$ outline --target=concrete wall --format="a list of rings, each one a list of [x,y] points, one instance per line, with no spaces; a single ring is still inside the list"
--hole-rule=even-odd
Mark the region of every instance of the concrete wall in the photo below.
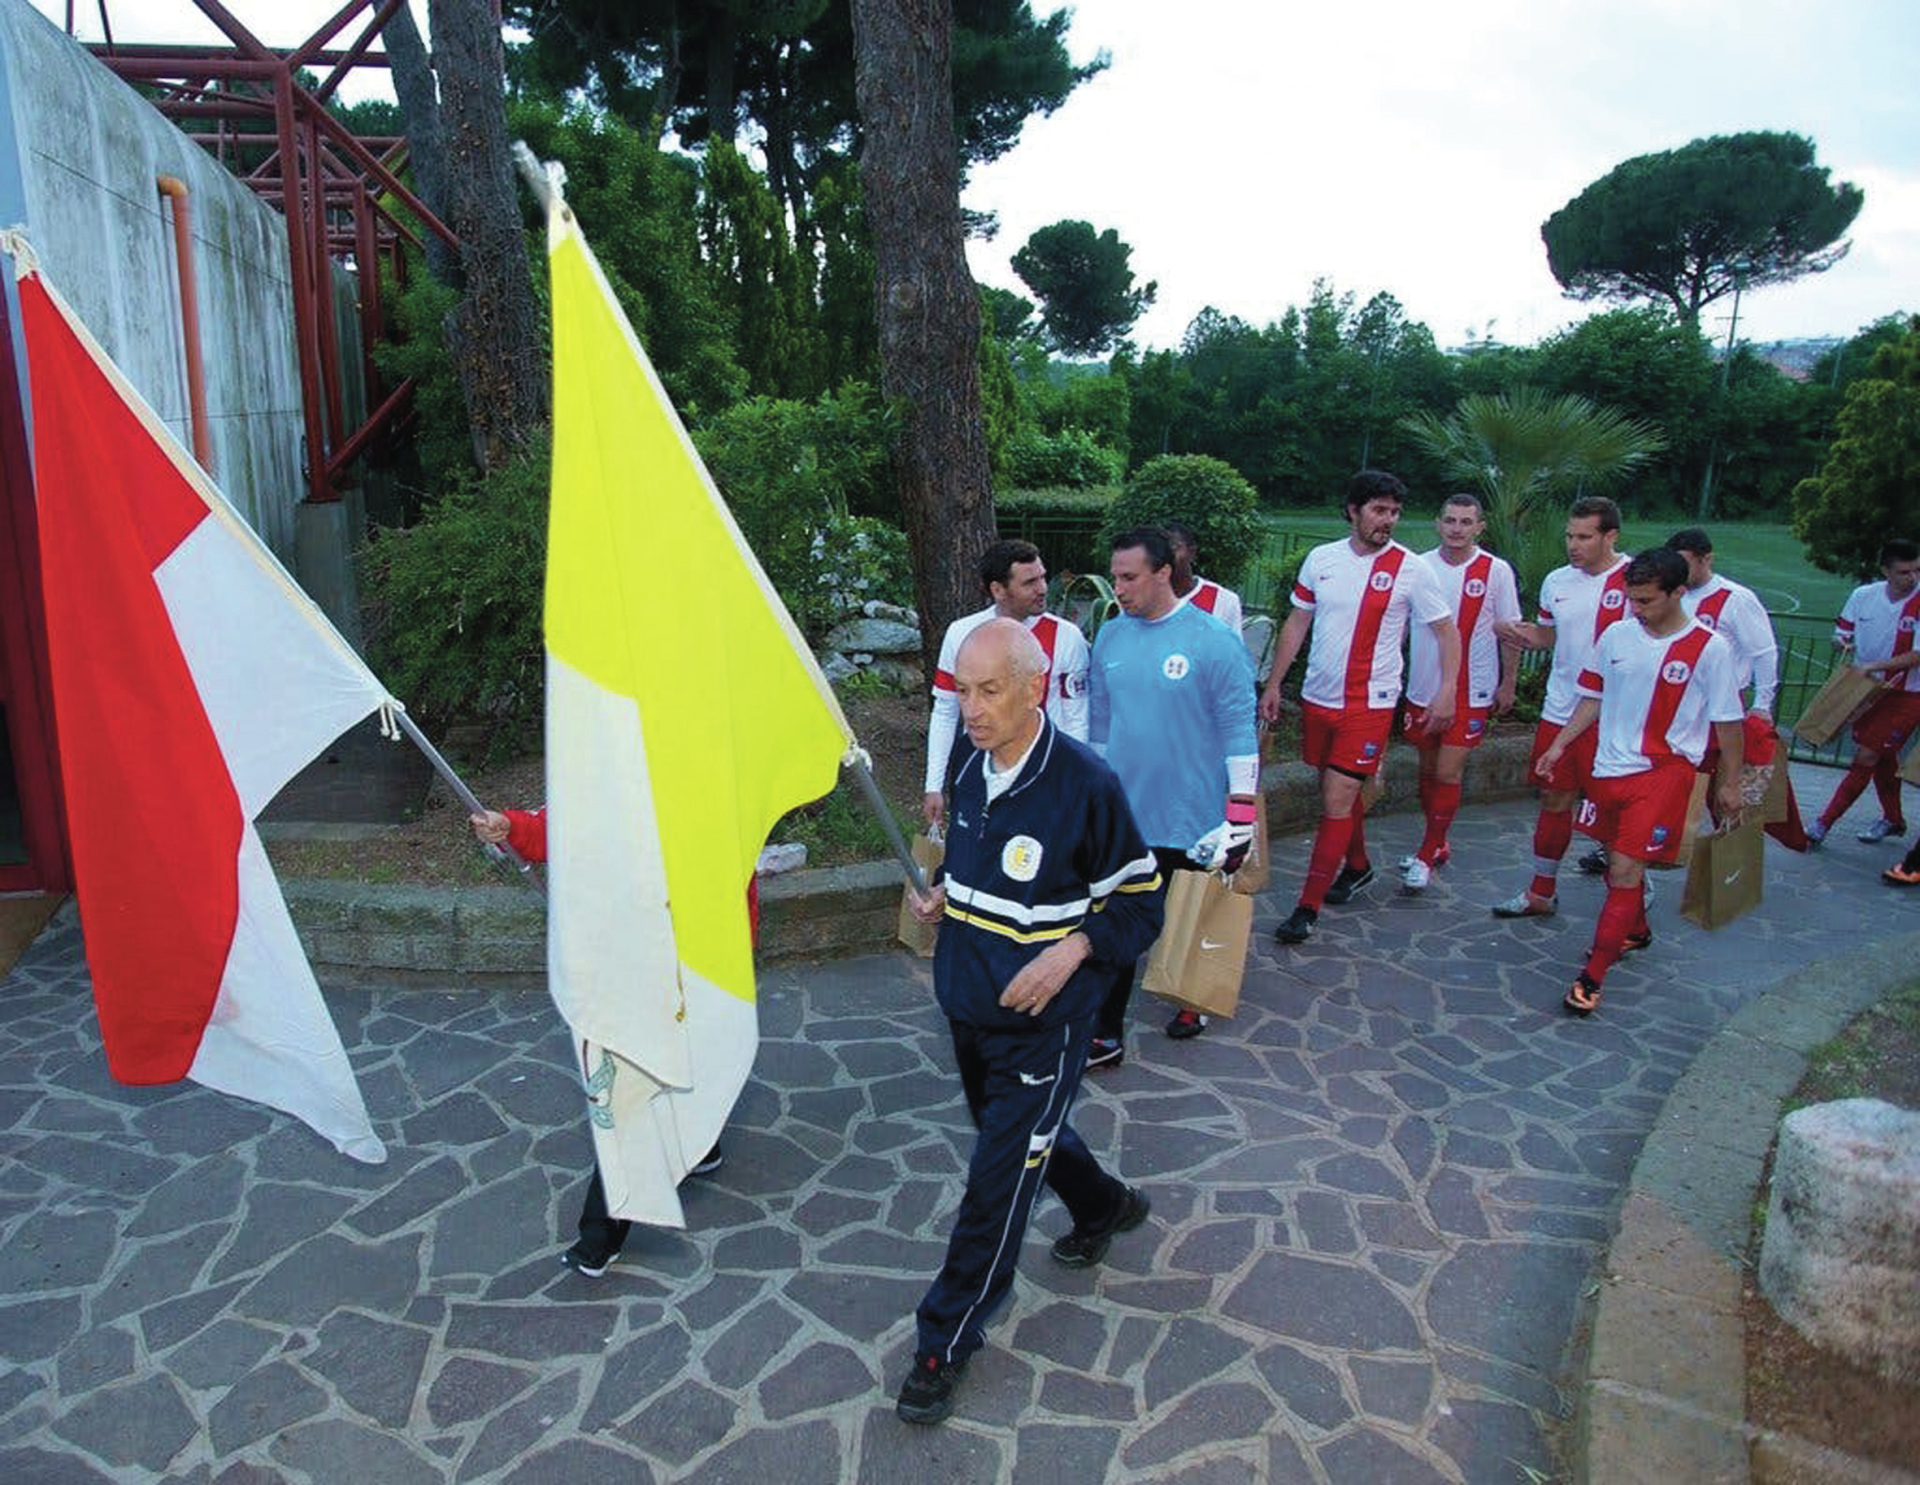
[[[157,176],[173,175],[188,185],[216,482],[282,560],[294,567],[297,549],[314,545],[299,529],[306,451],[284,219],[24,0],[0,0],[0,158],[0,222],[24,223],[47,276],[181,441],[191,445],[171,209],[156,187]],[[360,342],[350,275],[335,273],[346,381],[357,382]],[[359,529],[356,500],[326,523],[350,542]],[[321,596],[326,581],[308,583],[339,623],[352,594]],[[365,401],[353,387],[347,404],[358,411]],[[345,548],[331,556],[345,569]]]

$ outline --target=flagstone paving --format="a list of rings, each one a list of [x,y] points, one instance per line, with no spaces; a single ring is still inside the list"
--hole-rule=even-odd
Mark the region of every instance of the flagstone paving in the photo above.
[[[1616,970],[1597,1018],[1575,1023],[1557,1009],[1563,978],[1589,937],[1601,889],[1569,873],[1558,920],[1500,924],[1485,906],[1519,886],[1531,808],[1513,804],[1466,814],[1452,863],[1419,900],[1381,883],[1294,951],[1271,941],[1305,851],[1294,841],[1261,915],[1242,1015],[1190,1043],[1164,1039],[1158,1005],[1141,1003],[1125,1067],[1090,1080],[1075,1123],[1154,1199],[1154,1218],[1092,1273],[1059,1269],[1044,1251],[1065,1214],[1042,1201],[1012,1302],[964,1382],[955,1419],[932,1431],[898,1424],[889,1396],[909,1356],[911,1311],[939,1257],[970,1134],[924,964],[898,955],[767,971],[761,982],[762,1053],[725,1142],[726,1167],[687,1186],[688,1232],[643,1231],[598,1283],[558,1268],[589,1155],[562,1029],[544,997],[416,987],[329,993],[391,1160],[378,1169],[349,1163],[289,1119],[197,1088],[124,1089],[106,1076],[72,920],[43,936],[0,989],[0,1480],[252,1482],[869,1481],[1505,1482],[1555,1477],[1569,1350],[1627,1172],[1666,1092],[1724,1017],[1788,971],[1911,920],[1911,908],[1873,880],[1892,851],[1840,841],[1807,860],[1772,850],[1768,903],[1739,926],[1708,936],[1678,922],[1678,878],[1662,880],[1652,948]],[[1418,824],[1404,816],[1369,827],[1382,866],[1408,848]],[[1802,786],[1819,803],[1833,775],[1812,774]]]

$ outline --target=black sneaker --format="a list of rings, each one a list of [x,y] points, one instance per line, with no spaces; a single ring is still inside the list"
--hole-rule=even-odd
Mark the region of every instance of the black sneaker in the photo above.
[[[1305,942],[1312,934],[1318,916],[1315,910],[1302,905],[1296,907],[1291,915],[1275,931],[1276,940],[1284,944],[1297,944]]]
[[[716,1144],[706,1155],[690,1167],[689,1175],[702,1176],[710,1174],[721,1168],[723,1164],[723,1154],[720,1146]]]
[[[615,1249],[610,1252],[600,1252],[590,1249],[582,1242],[576,1242],[560,1255],[560,1263],[585,1278],[597,1278],[603,1275],[618,1256],[619,1250]]]
[[[1151,1210],[1151,1204],[1145,1194],[1133,1188],[1125,1188],[1119,1213],[1108,1226],[1098,1229],[1076,1227],[1053,1243],[1051,1250],[1053,1258],[1065,1266],[1079,1268],[1095,1265],[1104,1257],[1115,1235],[1135,1229],[1145,1221]]]
[[[926,1425],[939,1423],[951,1414],[957,1386],[966,1369],[967,1358],[948,1363],[932,1353],[916,1355],[912,1370],[901,1387],[896,1404],[896,1415],[905,1422]]]
[[[1350,866],[1343,867],[1325,894],[1324,902],[1333,905],[1344,905],[1375,879],[1371,864],[1357,869]]]
[[[1183,1009],[1172,1018],[1164,1030],[1170,1039],[1188,1039],[1199,1036],[1208,1026],[1208,1017],[1188,1009]]]
[[[1119,1066],[1125,1060],[1122,1040],[1095,1037],[1090,1040],[1085,1067],[1088,1071]]]
[[[1590,875],[1605,875],[1609,866],[1609,849],[1604,845],[1598,845],[1578,858],[1577,864],[1580,871]]]

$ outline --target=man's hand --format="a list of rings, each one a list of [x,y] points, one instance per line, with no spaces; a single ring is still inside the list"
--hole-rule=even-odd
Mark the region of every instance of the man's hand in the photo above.
[[[1255,837],[1255,824],[1250,806],[1245,820],[1227,820],[1213,828],[1188,848],[1187,857],[1207,871],[1220,871],[1230,876],[1240,868],[1251,848]]]
[[[489,810],[470,815],[470,824],[474,834],[481,842],[492,846],[506,843],[511,824],[504,813],[497,811]]]
[[[1426,735],[1437,737],[1445,733],[1455,721],[1457,703],[1452,693],[1448,692],[1436,695],[1427,712],[1423,730]]]
[[[1277,724],[1283,712],[1293,708],[1293,704],[1285,699],[1278,684],[1271,684],[1262,691],[1258,707],[1258,719],[1264,725],[1271,727]]]
[[[1037,1017],[1091,952],[1090,942],[1083,933],[1076,932],[1049,947],[1026,964],[1015,976],[999,999],[1000,1006]]]
[[[1536,763],[1534,771],[1539,778],[1544,779],[1550,778],[1564,752],[1563,746],[1558,741],[1547,748]]]
[[[908,885],[908,902],[909,908],[916,920],[924,924],[937,924],[944,916],[947,892],[945,882],[936,885],[928,892],[923,894]]]
[[[1512,681],[1502,683],[1496,691],[1491,712],[1495,716],[1504,716],[1512,712],[1516,699],[1516,687]]]
[[[924,794],[922,810],[924,822],[930,831],[942,826],[945,814],[945,806],[944,793],[937,791]]]
[[[1744,805],[1739,782],[1737,778],[1717,781],[1714,790],[1714,813],[1716,821],[1722,831],[1730,831],[1738,827],[1744,814]]]

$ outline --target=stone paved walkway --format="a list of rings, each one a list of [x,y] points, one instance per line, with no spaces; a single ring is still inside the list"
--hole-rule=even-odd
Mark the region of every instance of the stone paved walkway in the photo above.
[[[73,928],[45,934],[0,992],[0,1479],[19,1485],[74,1481],[550,1482],[1131,1481],[1520,1482],[1554,1477],[1566,1356],[1625,1175],[1666,1091],[1720,1020],[1786,971],[1912,917],[1873,877],[1892,852],[1839,841],[1808,861],[1774,852],[1769,904],[1739,927],[1709,937],[1677,921],[1678,879],[1663,880],[1653,948],[1616,971],[1601,1015],[1577,1024],[1556,1009],[1564,971],[1587,940],[1601,889],[1571,877],[1560,920],[1500,925],[1484,906],[1513,890],[1531,809],[1513,804],[1465,816],[1454,861],[1421,900],[1376,885],[1364,905],[1327,912],[1317,941],[1289,952],[1267,937],[1295,883],[1262,903],[1244,1014],[1192,1043],[1164,1039],[1157,1005],[1141,1005],[1126,1067],[1090,1082],[1075,1122],[1154,1202],[1154,1219],[1093,1274],[1057,1268],[1044,1252],[1065,1214],[1043,1201],[1015,1291],[944,1428],[908,1430],[889,1406],[910,1345],[910,1311],[938,1259],[969,1132],[924,966],[900,956],[777,970],[762,978],[763,1049],[715,1178],[688,1186],[689,1233],[647,1232],[599,1283],[560,1272],[556,1236],[572,1221],[588,1153],[560,1027],[544,999],[408,989],[330,997],[392,1159],[379,1170],[346,1163],[289,1120],[195,1088],[121,1089],[106,1079]],[[1417,822],[1400,817],[1371,831],[1382,863],[1409,847]]]

